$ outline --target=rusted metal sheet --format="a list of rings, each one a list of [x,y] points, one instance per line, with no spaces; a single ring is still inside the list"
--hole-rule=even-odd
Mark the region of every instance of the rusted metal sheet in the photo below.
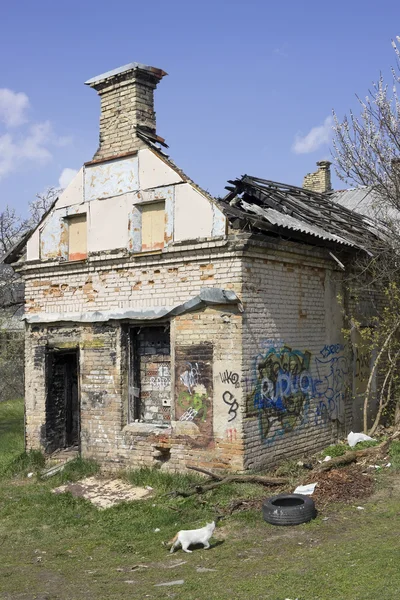
[[[86,213],[69,218],[68,226],[68,258],[70,261],[75,260],[81,260],[87,258],[87,222]]]
[[[133,157],[85,167],[85,201],[89,201],[104,198],[115,196],[129,192],[139,190],[138,167],[138,157]]]

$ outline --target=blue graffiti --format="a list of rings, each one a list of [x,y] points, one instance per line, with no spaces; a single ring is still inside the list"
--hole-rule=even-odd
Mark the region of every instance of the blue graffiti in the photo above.
[[[346,376],[350,373],[347,358],[341,354],[345,347],[341,344],[325,346],[320,352],[324,359],[316,357],[312,366],[310,352],[295,350],[285,345],[279,345],[275,342],[263,353],[255,358],[253,386],[250,393],[253,401],[254,408],[258,411],[260,432],[264,443],[271,444],[277,437],[289,432],[294,432],[303,426],[312,422],[316,425],[322,425],[333,419],[343,420],[345,400],[347,390]]]
[[[331,345],[325,345],[323,349],[320,352],[324,359],[333,354],[337,354],[343,351],[344,349],[344,345],[342,344],[335,344]]]

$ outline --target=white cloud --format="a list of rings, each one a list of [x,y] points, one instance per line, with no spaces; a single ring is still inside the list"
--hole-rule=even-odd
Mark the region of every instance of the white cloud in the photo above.
[[[4,123],[8,127],[17,127],[27,122],[27,118],[26,114],[29,107],[29,98],[25,93],[19,92],[15,92],[6,88],[0,88],[0,121]]]
[[[291,150],[297,154],[307,154],[315,151],[324,145],[329,144],[332,134],[332,130],[333,120],[331,116],[328,116],[324,121],[323,125],[317,126],[312,128],[309,133],[302,137],[301,135],[297,134],[294,142]]]
[[[77,170],[69,168],[64,168],[59,178],[59,187],[65,189],[76,175],[78,172]]]
[[[0,180],[11,173],[20,170],[25,164],[46,165],[53,157],[51,147],[63,147],[71,143],[72,138],[67,136],[58,136],[54,133],[51,123],[47,121],[36,123],[29,123],[27,115],[30,104],[28,96],[22,92],[15,92],[9,89],[3,88],[0,92],[0,123],[5,127],[5,131],[0,132]],[[20,128],[11,133],[9,128]]]
[[[50,122],[45,122],[31,125],[25,134],[18,136],[13,136],[8,133],[0,136],[0,179],[17,170],[23,163],[30,162],[36,164],[43,165],[49,162],[52,158],[52,154],[47,146],[54,143],[54,136]]]

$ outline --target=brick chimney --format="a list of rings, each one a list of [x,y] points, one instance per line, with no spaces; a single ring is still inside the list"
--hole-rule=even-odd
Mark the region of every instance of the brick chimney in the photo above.
[[[307,174],[303,180],[303,188],[320,193],[324,193],[332,191],[331,180],[331,175],[330,168],[331,162],[324,160],[316,163],[318,168],[316,172]]]
[[[136,63],[131,63],[88,80],[84,83],[97,91],[101,100],[99,147],[93,159],[104,159],[114,157],[134,151],[145,144],[138,135],[139,131],[156,136],[156,115],[154,111],[154,91],[158,83],[166,73],[160,69]]]

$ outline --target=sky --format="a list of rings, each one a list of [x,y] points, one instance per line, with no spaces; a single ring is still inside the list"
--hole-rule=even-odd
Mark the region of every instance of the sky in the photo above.
[[[157,133],[166,139],[171,157],[194,181],[214,195],[224,195],[227,181],[245,174],[301,186],[304,175],[316,169],[316,161],[330,158],[331,122],[332,108],[341,119],[351,108],[357,108],[356,94],[364,97],[381,72],[390,80],[390,67],[396,62],[390,40],[400,34],[400,2],[392,0],[337,0],[331,3],[311,0],[276,2],[265,0],[168,0],[106,2],[102,0],[69,1],[21,0],[2,4],[0,24],[0,212],[8,204],[25,216],[30,200],[50,186],[64,187],[84,162],[91,160],[98,146],[99,99],[96,92],[83,84],[85,80],[127,63],[138,62],[164,69],[169,74],[160,83],[156,92]],[[344,184],[334,177],[334,188],[343,188]]]

